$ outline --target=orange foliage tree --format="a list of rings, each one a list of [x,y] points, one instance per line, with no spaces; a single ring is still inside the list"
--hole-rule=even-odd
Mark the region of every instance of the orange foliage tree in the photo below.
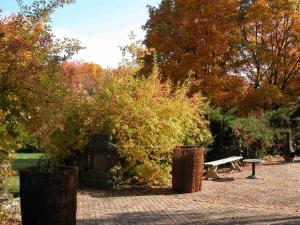
[[[259,0],[255,1],[249,0],[236,1],[206,0],[163,0],[158,8],[152,7],[148,8],[150,17],[144,27],[146,34],[145,44],[148,49],[155,49],[155,57],[148,54],[144,56],[145,63],[140,73],[149,73],[156,62],[164,78],[169,78],[176,83],[189,79],[195,79],[193,88],[203,92],[213,103],[224,108],[235,107],[250,111],[259,109],[268,110],[287,105],[299,95],[298,87],[300,67],[300,53],[299,49],[300,27],[299,1],[293,0]]]
[[[243,101],[240,104],[240,110],[243,114],[247,114],[249,112],[254,111],[261,112],[273,110],[280,107],[287,107],[291,106],[292,99],[293,98],[281,90],[278,86],[270,84],[266,84],[261,87],[256,89],[252,88],[247,89],[249,90],[246,94]]]
[[[49,26],[48,15],[45,10],[41,15],[36,15],[37,12],[31,14],[24,9],[19,14],[6,17],[0,20],[0,31],[4,34],[0,38],[0,44],[1,48],[0,53],[0,107],[5,111],[13,112],[20,122],[21,120],[26,123],[27,128],[41,126],[42,118],[46,116],[46,121],[49,121],[50,111],[56,111],[57,107],[62,98],[64,90],[62,83],[63,78],[60,73],[60,64],[81,49],[78,41],[71,39],[55,40]],[[46,11],[55,1],[43,4]]]
[[[213,104],[221,107],[226,110],[231,108],[235,108],[240,109],[243,102],[249,90],[249,87],[246,81],[243,77],[235,76],[228,76],[220,77],[212,76],[208,76],[200,80],[199,85],[199,89],[208,99]]]
[[[236,30],[232,21],[234,14],[237,1],[233,0],[224,1],[222,0],[163,0],[158,8],[153,7],[149,7],[149,13],[150,17],[143,29],[147,32],[145,43],[148,49],[154,48],[157,54],[156,61],[164,77],[169,78],[176,82],[184,80],[189,77],[201,78],[205,75],[217,75],[224,74],[226,70],[228,62],[227,58],[230,51],[230,42],[235,36]],[[145,72],[151,72],[149,65],[153,64],[152,59],[147,54],[145,58],[147,67]]]
[[[191,94],[197,92],[201,91],[208,99],[213,105],[219,106],[226,110],[231,108],[235,108],[240,109],[249,91],[249,87],[247,82],[245,78],[239,76],[235,76],[230,76],[219,77],[215,76],[207,76],[200,80],[196,80],[192,82],[190,88]]]
[[[103,69],[97,64],[93,63],[89,63],[78,61],[73,61],[69,62],[64,62],[62,65],[61,70],[62,68],[62,73],[67,77],[66,82],[68,82],[68,85],[74,89],[82,89],[87,91],[90,92],[95,88],[96,82],[96,81],[101,75],[103,71]]]
[[[60,82],[62,77],[59,72],[60,63],[69,58],[80,49],[77,41],[68,39],[60,40],[55,40],[50,28],[50,13],[54,11],[57,7],[61,7],[68,3],[74,2],[71,0],[34,0],[30,6],[23,4],[23,0],[18,0],[21,10],[18,14],[5,17],[0,14],[0,162],[1,166],[0,173],[0,195],[6,190],[5,185],[7,185],[6,178],[8,175],[8,163],[10,159],[10,154],[16,150],[34,139],[33,137],[45,137],[42,134],[48,127],[55,126],[60,107],[63,103],[66,92],[63,86]],[[0,204],[0,224],[3,217],[1,210],[2,201]]]
[[[238,62],[236,68],[241,73],[246,75],[249,79],[254,87],[258,88],[265,83],[276,86],[281,90],[286,90],[299,74],[300,70],[300,24],[299,1],[289,0],[259,0],[257,1],[243,0],[238,11],[238,24],[240,32],[238,37],[237,48],[239,52]]]

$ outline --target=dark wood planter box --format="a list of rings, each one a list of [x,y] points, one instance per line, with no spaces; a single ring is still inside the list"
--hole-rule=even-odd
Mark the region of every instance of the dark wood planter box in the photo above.
[[[34,168],[27,168],[20,171],[20,193],[21,201],[22,225],[76,225],[77,195],[78,173],[78,167],[70,167],[60,166],[56,172],[41,172]]]
[[[180,146],[175,148],[173,152],[172,173],[172,187],[173,191],[181,193],[191,193],[201,191],[202,185],[203,161],[204,149],[196,146]]]

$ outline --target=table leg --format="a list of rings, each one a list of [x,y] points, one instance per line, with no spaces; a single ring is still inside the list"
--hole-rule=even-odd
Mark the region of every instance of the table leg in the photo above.
[[[247,178],[252,179],[259,179],[262,177],[256,176],[256,163],[252,163],[252,175],[247,177]]]

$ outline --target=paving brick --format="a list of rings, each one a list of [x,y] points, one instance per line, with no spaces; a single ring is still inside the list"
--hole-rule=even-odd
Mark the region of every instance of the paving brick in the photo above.
[[[112,197],[107,192],[107,197],[102,193],[98,195],[97,191],[86,191],[78,194],[78,203],[77,224],[81,225],[85,224],[90,225],[127,225],[136,224],[140,225],[145,224],[163,224],[167,225],[174,224],[265,224],[300,224],[300,158],[297,158],[295,164],[267,165],[257,167],[257,173],[264,179],[258,180],[250,180],[245,178],[251,173],[250,168],[247,167],[243,172],[229,174],[236,179],[228,182],[204,181],[202,191],[198,193],[177,195],[178,194],[161,194],[153,195],[150,193],[139,196],[130,195],[124,196],[119,193]]]

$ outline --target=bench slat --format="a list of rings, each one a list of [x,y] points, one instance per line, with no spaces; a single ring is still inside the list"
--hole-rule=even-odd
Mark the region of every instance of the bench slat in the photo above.
[[[231,157],[219,160],[208,162],[203,164],[206,165],[211,166],[215,166],[228,163],[231,162],[239,160],[243,158],[242,156],[235,156]]]

